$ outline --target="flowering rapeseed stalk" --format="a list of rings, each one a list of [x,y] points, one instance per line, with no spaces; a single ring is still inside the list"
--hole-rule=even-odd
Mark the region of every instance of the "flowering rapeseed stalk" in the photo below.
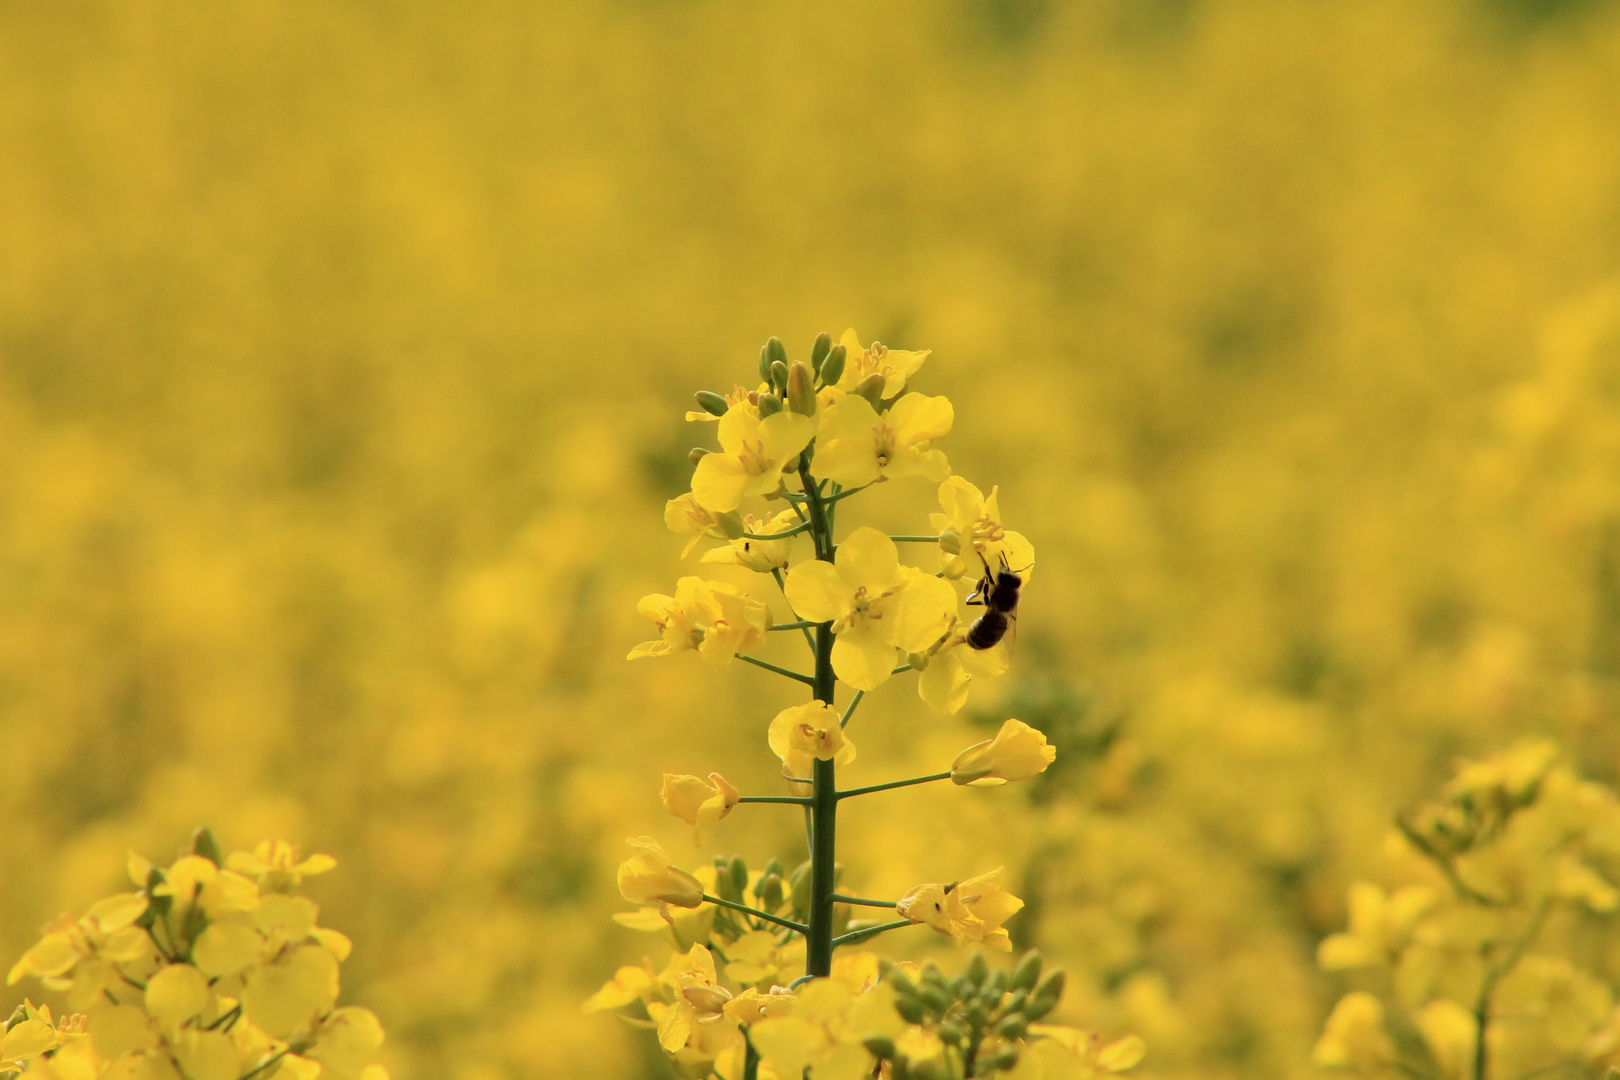
[[[684,871],[649,837],[629,840],[636,853],[619,867],[619,890],[642,910],[618,919],[629,927],[663,932],[677,946],[665,968],[624,967],[584,1005],[587,1011],[639,1007],[681,1075],[744,1078],[973,1077],[1011,1069],[1028,1079],[1089,1076],[1128,1069],[1140,1056],[1140,1040],[1106,1047],[1087,1033],[1037,1023],[1059,1003],[1061,974],[1038,984],[1040,961],[1030,953],[1012,973],[990,973],[981,957],[948,990],[937,970],[881,964],[873,954],[843,948],[905,926],[925,925],[961,944],[975,942],[1010,951],[1005,921],[1024,905],[1002,887],[1002,868],[950,884],[920,884],[895,901],[837,893],[836,818],[841,800],[914,784],[951,780],[959,785],[994,786],[1039,775],[1056,757],[1041,733],[1016,719],[936,773],[840,791],[836,772],[857,754],[847,728],[864,694],[901,672],[916,671],[922,698],[946,713],[963,706],[972,675],[996,675],[1006,668],[1005,648],[976,649],[968,643],[963,576],[974,567],[1004,566],[1025,575],[1035,560],[1030,542],[1002,526],[997,498],[950,474],[949,461],[931,443],[951,431],[952,403],[908,388],[928,354],[862,346],[852,329],[836,347],[822,334],[806,362],[792,362],[774,337],[760,353],[758,386],[724,395],[700,391],[691,420],[718,419],[719,450],[695,449],[692,491],[668,502],[664,519],[673,531],[691,536],[684,557],[706,539],[717,544],[702,560],[741,566],[773,580],[792,617],[778,620],[755,594],[695,577],[681,577],[673,595],[651,594],[638,605],[661,635],[631,651],[632,659],[695,651],[720,664],[735,656],[806,686],[808,699],[752,722],[781,762],[789,794],[742,795],[721,776],[665,775],[661,798],[666,809],[705,836],[741,804],[789,804],[806,811],[810,858],[790,872],[776,858],[754,871],[739,857]],[[929,535],[891,537],[871,527],[837,530],[839,504],[876,483],[920,481],[936,484],[942,508]],[[802,673],[746,654],[771,630],[800,630],[809,650],[810,670]],[[937,543],[941,570],[904,565],[897,543]],[[749,497],[786,502],[787,509],[743,511]],[[851,911],[865,906],[895,917],[853,922]],[[841,710],[835,702],[839,682],[856,692]]]
[[[211,833],[199,829],[190,851],[163,869],[133,855],[128,867],[135,890],[100,900],[78,919],[63,916],[10,970],[8,984],[31,976],[64,995],[74,1014],[53,1025],[48,1007],[25,1006],[12,1016],[0,1041],[0,1075],[16,1071],[44,1080],[102,1077],[129,1080],[387,1080],[386,1072],[374,1062],[384,1031],[369,1009],[337,1005],[340,966],[352,949],[346,935],[316,925],[317,905],[293,892],[304,877],[330,871],[336,862],[324,854],[302,858],[290,844],[272,840],[223,860]]]

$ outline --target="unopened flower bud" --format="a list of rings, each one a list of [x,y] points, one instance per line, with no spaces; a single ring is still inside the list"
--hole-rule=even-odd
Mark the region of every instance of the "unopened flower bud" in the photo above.
[[[819,366],[818,371],[822,385],[827,386],[835,385],[841,377],[845,367],[847,355],[845,347],[841,344],[833,346]]]
[[[802,918],[809,910],[810,892],[808,885],[812,864],[807,860],[799,865],[789,876],[788,880],[793,910],[796,917]]]
[[[874,1035],[863,1040],[863,1044],[867,1051],[880,1061],[888,1061],[896,1056],[896,1047],[893,1041],[887,1037],[879,1035]]]
[[[946,555],[960,555],[962,548],[962,539],[959,533],[951,529],[945,529],[940,532],[938,540],[940,547]]]
[[[826,331],[818,334],[811,349],[810,359],[811,367],[819,371],[823,362],[830,352],[832,347],[831,337]]]
[[[996,1034],[1002,1038],[1011,1040],[1022,1038],[1027,1028],[1027,1022],[1023,1016],[1014,1014],[1006,1017],[996,1025]]]
[[[785,395],[788,385],[789,372],[788,365],[781,361],[773,361],[770,370],[770,382],[778,394]]]
[[[760,378],[763,382],[770,383],[770,372],[771,358],[769,354],[769,344],[762,346],[759,357],[758,368]]]
[[[736,894],[736,898],[740,901],[746,888],[749,876],[748,867],[742,856],[738,855],[732,858],[729,869],[732,886]]]
[[[703,887],[697,878],[673,865],[660,845],[650,837],[638,837],[627,841],[638,853],[620,865],[617,877],[621,895],[630,902],[643,904],[664,903],[677,907],[694,908],[703,904]]]
[[[689,452],[688,456],[690,461],[694,466],[706,455],[712,451],[702,447],[694,447]]]
[[[886,377],[880,373],[874,372],[860,381],[854,389],[854,393],[867,399],[875,410],[881,410],[883,401],[882,395],[886,384]]]
[[[1008,719],[995,737],[965,749],[954,761],[951,770],[951,779],[956,785],[998,786],[1007,782],[1028,779],[1042,772],[1055,760],[1056,749],[1047,743],[1042,733],[1015,719]]]
[[[217,841],[208,827],[198,827],[193,834],[192,850],[194,854],[210,861],[217,867],[223,864],[224,858]]]
[[[983,985],[989,974],[988,966],[981,954],[975,952],[964,971],[964,975],[975,988]]]
[[[931,1012],[941,1015],[951,1003],[943,987],[930,984],[922,987],[919,992],[919,998],[925,1007]]]
[[[964,1032],[955,1023],[944,1022],[938,1026],[937,1033],[942,1042],[951,1046],[959,1045],[964,1037]]]
[[[773,336],[767,340],[765,348],[769,364],[781,363],[785,366],[788,360],[787,352],[783,343],[778,337]]]
[[[965,1015],[970,1027],[976,1031],[982,1028],[987,1014],[982,1002],[976,999],[965,1009]]]
[[[925,1014],[925,1007],[923,1002],[918,996],[897,996],[894,1005],[896,1012],[909,1024],[922,1024]]]
[[[782,905],[784,898],[782,879],[779,874],[768,874],[760,879],[757,890],[757,895],[765,910],[773,912]]]
[[[737,511],[733,510],[717,516],[716,520],[723,534],[729,539],[735,540],[741,538],[746,531],[746,526],[741,516]]]
[[[1038,951],[1032,949],[1025,953],[1016,964],[1008,981],[1009,988],[1013,990],[1032,990],[1041,976],[1042,959]]]
[[[1012,1069],[1017,1065],[1019,1054],[1017,1047],[1009,1045],[1000,1048],[992,1054],[980,1060],[980,1066],[987,1071],[1007,1071]]]
[[[809,367],[801,362],[796,362],[789,368],[787,387],[787,397],[789,406],[792,411],[805,415],[815,415],[817,402],[814,386],[814,377]]]
[[[761,394],[758,400],[758,404],[761,420],[765,419],[782,411],[783,403],[781,398],[771,394]]]
[[[728,408],[727,402],[723,396],[712,391],[700,390],[694,395],[698,405],[707,412],[716,416],[723,416]]]
[[[1022,1011],[1028,999],[1028,991],[1021,989],[1016,991],[1008,998],[1005,1008],[1007,1013],[1017,1013]]]
[[[923,653],[910,653],[907,657],[908,662],[913,669],[920,672],[926,669],[931,658],[929,654]]]

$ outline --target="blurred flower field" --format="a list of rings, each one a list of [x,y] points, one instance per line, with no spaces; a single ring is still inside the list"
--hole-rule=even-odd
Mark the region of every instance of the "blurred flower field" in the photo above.
[[[1569,769],[1612,788],[1620,765],[1620,10],[1604,0],[906,0],[813,6],[662,0],[543,5],[8,5],[0,16],[0,934],[8,967],[51,918],[123,889],[130,849],[167,864],[201,823],[230,851],[280,836],[338,861],[305,890],[352,943],[340,999],[375,1011],[397,1080],[669,1075],[652,1039],[580,1004],[648,941],[611,921],[624,837],[651,832],[683,864],[805,849],[797,816],[743,807],[699,846],[658,804],[661,774],[722,772],[746,791],[775,790],[765,727],[797,698],[762,671],[713,672],[691,655],[626,664],[647,628],[636,601],[695,571],[661,518],[714,429],[681,420],[695,390],[725,391],[773,333],[801,352],[819,330],[929,350],[926,391],[957,403],[951,466],[999,485],[1002,512],[1041,552],[1020,609],[1012,670],[944,718],[898,680],[873,691],[851,783],[931,771],[1014,716],[1044,732],[1058,758],[1037,781],[989,792],[908,788],[846,813],[839,856],[874,896],[1003,861],[1024,908],[1005,929],[1069,972],[1061,1022],[1144,1037],[1143,1077],[1313,1077],[1318,1036],[1356,974],[1318,966],[1318,946],[1346,930],[1351,883],[1409,884],[1390,826],[1472,760],[1528,737],[1554,739]],[[868,507],[878,527],[905,534],[938,508],[933,484],[894,485]],[[1570,937],[1592,979],[1617,986],[1620,944],[1595,928]],[[894,948],[956,969],[966,956],[935,935],[907,935]],[[715,579],[747,583],[745,567],[705,567]]]

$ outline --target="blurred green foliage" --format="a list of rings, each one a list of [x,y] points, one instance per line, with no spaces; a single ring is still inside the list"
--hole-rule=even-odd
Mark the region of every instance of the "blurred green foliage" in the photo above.
[[[676,853],[707,860],[655,803],[659,773],[712,770],[763,791],[763,725],[789,698],[766,675],[621,661],[641,632],[633,602],[681,572],[660,503],[686,487],[690,391],[729,388],[772,332],[804,349],[820,329],[933,350],[922,386],[958,404],[948,454],[1042,553],[1022,607],[1014,669],[982,716],[1048,725],[1062,756],[1034,797],[909,790],[851,816],[839,854],[874,896],[1005,858],[1031,905],[1018,934],[1070,968],[1072,1020],[1148,1038],[1148,1076],[1301,1076],[1335,990],[1312,963],[1354,877],[1372,877],[1391,814],[1448,775],[1451,760],[1531,731],[1556,736],[1587,776],[1615,780],[1620,623],[1620,15],[1601,0],[897,0],[819,5],[653,0],[560,4],[156,4],[8,4],[0,17],[0,785],[0,955],[17,956],[47,917],[107,892],[130,846],[157,856],[206,821],[236,847],[277,834],[337,856],[346,871],[312,890],[356,942],[344,989],[382,1016],[396,1077],[659,1075],[648,1040],[578,1006],[639,939],[608,922],[622,837],[655,829]],[[860,772],[877,781],[949,757],[980,734],[887,686],[863,710]],[[751,854],[791,848],[799,823],[762,809],[730,818],[714,843]],[[933,494],[916,487],[887,496],[893,527],[914,532]],[[933,835],[946,797],[961,826]]]

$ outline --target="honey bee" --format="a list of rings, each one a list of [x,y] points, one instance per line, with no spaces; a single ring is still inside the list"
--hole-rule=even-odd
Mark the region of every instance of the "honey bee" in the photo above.
[[[983,605],[987,610],[971,624],[965,639],[968,646],[976,650],[989,650],[1003,639],[1016,615],[1022,581],[1020,573],[1011,569],[1003,552],[999,559],[999,569],[993,570],[981,552],[980,557],[986,572],[965,602],[970,605]]]

